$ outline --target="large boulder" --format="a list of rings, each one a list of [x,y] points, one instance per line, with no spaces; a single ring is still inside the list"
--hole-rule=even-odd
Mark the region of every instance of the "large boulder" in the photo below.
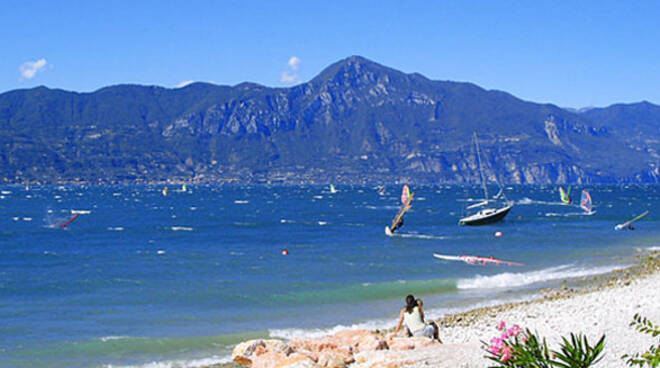
[[[286,357],[293,353],[293,349],[287,344],[280,340],[272,339],[257,339],[240,343],[233,348],[232,355],[233,361],[239,364],[250,366],[250,365],[254,366],[255,360],[265,360],[258,358],[266,354],[273,354]]]

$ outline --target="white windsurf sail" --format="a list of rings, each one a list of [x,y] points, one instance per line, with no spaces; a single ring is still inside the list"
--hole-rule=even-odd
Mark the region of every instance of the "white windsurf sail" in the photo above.
[[[632,223],[648,215],[649,211],[648,210],[628,221],[621,224],[619,224],[615,226],[615,230],[621,230],[626,228],[634,231],[634,227],[632,227]]]

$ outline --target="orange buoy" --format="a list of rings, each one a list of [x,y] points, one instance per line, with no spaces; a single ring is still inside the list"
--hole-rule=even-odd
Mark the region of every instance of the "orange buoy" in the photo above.
[[[282,255],[286,256],[287,255],[289,254],[288,248],[287,250],[286,248],[282,250]]]
[[[500,231],[496,231],[494,235],[496,236],[494,237],[502,237],[503,235],[504,234]]]

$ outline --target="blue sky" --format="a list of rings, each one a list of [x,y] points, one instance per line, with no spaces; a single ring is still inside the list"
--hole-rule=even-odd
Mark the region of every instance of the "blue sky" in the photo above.
[[[473,82],[485,88],[504,90],[526,100],[554,103],[566,107],[603,106],[618,102],[660,101],[660,1],[443,1],[427,2],[387,1],[129,1],[5,1],[0,2],[0,92],[39,85],[84,92],[115,84],[134,83],[172,87],[189,80],[233,85],[247,80],[269,86],[285,86],[309,80],[331,63],[351,55],[361,55],[380,63],[407,72],[418,72],[432,79]]]

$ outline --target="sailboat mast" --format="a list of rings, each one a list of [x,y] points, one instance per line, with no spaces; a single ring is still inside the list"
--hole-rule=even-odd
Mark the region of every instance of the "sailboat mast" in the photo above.
[[[480,179],[483,187],[485,200],[487,201],[489,197],[485,179],[483,171],[482,164],[480,156],[480,152],[477,134],[476,130],[474,133],[474,139],[476,147],[476,150],[479,167]]]

